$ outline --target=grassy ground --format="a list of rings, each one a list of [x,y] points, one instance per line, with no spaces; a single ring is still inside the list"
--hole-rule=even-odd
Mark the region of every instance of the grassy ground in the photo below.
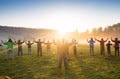
[[[14,49],[15,53],[15,60],[10,60],[6,61],[4,60],[5,56],[5,50],[0,51],[0,79],[5,79],[5,77],[9,77],[12,79],[120,79],[120,56],[114,56],[114,51],[112,48],[112,56],[107,56],[107,54],[104,56],[100,56],[99,53],[99,47],[97,44],[95,47],[95,56],[90,56],[89,53],[89,49],[88,45],[79,45],[78,48],[78,58],[76,58],[73,56],[71,46],[70,49],[70,56],[71,56],[69,60],[69,68],[65,70],[63,66],[62,69],[58,69],[57,66],[57,59],[56,50],[54,46],[52,46],[52,54],[48,55],[45,51],[45,47],[43,47],[43,57],[37,57],[36,54],[36,46],[33,46],[32,52],[32,56],[28,56],[26,47],[25,45],[23,52],[24,50],[24,56],[20,57],[17,56],[17,50],[16,48]]]

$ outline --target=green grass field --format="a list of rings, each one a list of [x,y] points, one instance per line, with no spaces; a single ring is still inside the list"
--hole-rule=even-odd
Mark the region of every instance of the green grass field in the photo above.
[[[70,56],[71,56],[69,60],[68,59],[69,65],[68,69],[64,69],[64,65],[61,70],[57,68],[57,59],[56,50],[55,46],[52,46],[52,51],[50,55],[46,54],[45,48],[43,45],[43,56],[41,57],[37,57],[36,54],[36,46],[33,46],[32,51],[32,56],[28,56],[26,46],[23,48],[24,54],[24,56],[20,57],[17,56],[17,48],[14,49],[15,55],[15,60],[10,60],[6,61],[4,60],[5,56],[6,49],[5,51],[5,49],[1,51],[0,52],[0,79],[7,79],[4,77],[10,77],[10,79],[120,79],[120,56],[114,56],[114,51],[112,48],[112,56],[107,56],[107,54],[104,56],[99,55],[99,45],[95,45],[95,56],[90,56],[89,53],[89,46],[87,45],[79,45],[78,48],[78,58],[75,58],[72,53],[72,49],[70,46]]]

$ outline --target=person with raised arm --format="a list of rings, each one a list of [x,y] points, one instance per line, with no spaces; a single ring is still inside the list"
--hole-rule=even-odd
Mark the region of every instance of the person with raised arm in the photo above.
[[[117,39],[119,38],[115,38],[114,41],[111,37],[111,41],[114,42],[115,55],[116,56],[117,52],[119,57],[119,46],[120,40]]]
[[[3,40],[0,40],[0,50],[4,49],[3,48]]]
[[[63,41],[57,40],[56,44],[55,42],[54,42],[57,47],[57,51],[58,59],[58,68],[60,69],[62,67],[62,63],[63,63],[65,68],[67,69],[68,68],[68,64],[67,55],[65,44],[66,46],[66,44],[64,39],[61,40]]]
[[[74,39],[72,40],[73,52],[74,56],[77,57],[77,46],[78,42]]]
[[[94,42],[93,38],[90,38],[90,40],[87,39],[88,44],[89,42],[90,50],[90,55],[93,56],[94,54],[94,46],[95,40]]]
[[[25,41],[18,40],[17,45],[18,43],[18,56],[22,56],[23,54],[22,45],[24,42]]]
[[[6,58],[4,59],[8,60],[8,56],[11,55],[12,55],[12,59],[14,60],[14,55],[13,46],[17,44],[16,43],[14,40],[14,43],[10,37],[8,40],[8,42],[4,42],[3,44],[8,46],[7,47]]]
[[[42,43],[43,43],[45,42],[40,40],[42,39],[38,39],[38,41],[36,41],[34,40],[35,43],[37,43],[37,56],[42,56]]]
[[[100,39],[102,40],[99,40],[95,38],[95,40],[99,42],[100,44],[100,53],[101,55],[105,55],[105,42],[107,42],[108,38],[105,40],[102,38]]]
[[[112,44],[109,40],[107,44],[106,43],[107,49],[108,56],[112,55],[111,54],[111,46]]]
[[[45,42],[47,43],[43,43],[46,45],[46,50],[47,54],[50,54],[51,50],[51,44],[54,44],[49,41]]]
[[[27,42],[25,42],[28,48],[28,55],[31,55],[31,47],[33,43],[34,45],[34,40],[32,43],[29,41]]]

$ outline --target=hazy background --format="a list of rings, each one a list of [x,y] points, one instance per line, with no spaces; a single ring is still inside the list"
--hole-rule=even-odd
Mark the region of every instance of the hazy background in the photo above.
[[[57,30],[61,32],[72,32],[78,29],[78,32],[83,32],[87,30],[92,31],[93,28],[103,27],[103,28],[110,25],[116,24],[120,22],[120,9],[119,11],[120,5],[120,0],[0,0],[0,25],[5,26],[23,27],[38,28],[42,28],[53,29]]]

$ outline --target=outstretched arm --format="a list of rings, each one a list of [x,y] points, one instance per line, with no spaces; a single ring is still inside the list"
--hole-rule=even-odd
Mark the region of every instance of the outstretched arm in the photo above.
[[[108,38],[104,41],[105,43],[108,39]]]
[[[111,41],[114,42],[114,41],[111,37]]]
[[[88,38],[87,41],[89,44]]]
[[[101,41],[95,38],[96,41],[100,42]]]

